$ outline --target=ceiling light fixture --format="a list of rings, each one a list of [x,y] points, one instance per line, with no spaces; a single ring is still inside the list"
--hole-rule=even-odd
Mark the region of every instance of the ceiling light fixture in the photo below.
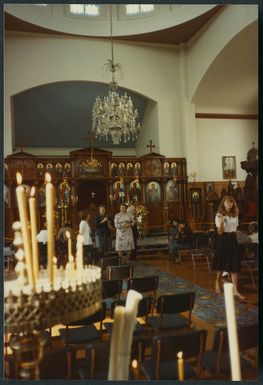
[[[117,83],[115,79],[116,72],[121,68],[120,63],[115,63],[114,57],[112,25],[112,7],[110,4],[110,25],[111,47],[111,57],[106,64],[106,69],[111,72],[112,79],[109,84],[110,88],[109,95],[102,99],[98,96],[93,107],[92,114],[92,130],[97,138],[108,141],[110,136],[114,145],[118,145],[122,141],[125,143],[136,138],[140,128],[140,123],[137,124],[138,110],[133,108],[133,103],[130,96],[126,94],[120,96],[117,92]]]

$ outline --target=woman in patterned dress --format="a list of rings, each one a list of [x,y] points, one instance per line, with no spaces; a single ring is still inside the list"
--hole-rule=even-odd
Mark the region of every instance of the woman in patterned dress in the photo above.
[[[126,212],[126,205],[121,203],[120,208],[120,212],[116,214],[114,220],[114,224],[116,228],[116,251],[118,251],[119,256],[123,257],[123,263],[127,263],[130,257],[131,252],[134,248],[134,240],[132,231],[132,227],[134,223],[133,217]],[[126,253],[126,258],[124,258],[124,253]]]

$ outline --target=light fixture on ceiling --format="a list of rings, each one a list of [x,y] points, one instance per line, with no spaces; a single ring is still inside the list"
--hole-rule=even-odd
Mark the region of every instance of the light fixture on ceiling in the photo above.
[[[120,70],[121,66],[119,63],[115,63],[114,58],[113,42],[112,23],[112,7],[110,4],[110,26],[111,48],[111,57],[106,65],[107,70],[111,72],[112,79],[109,85],[110,87],[109,95],[102,99],[98,96],[94,104],[92,112],[92,130],[97,138],[107,140],[111,137],[113,144],[117,145],[122,141],[125,143],[130,140],[134,140],[137,136],[141,125],[137,122],[138,114],[137,109],[133,109],[133,103],[130,96],[126,94],[120,96],[117,92],[117,83],[115,79],[116,71]]]

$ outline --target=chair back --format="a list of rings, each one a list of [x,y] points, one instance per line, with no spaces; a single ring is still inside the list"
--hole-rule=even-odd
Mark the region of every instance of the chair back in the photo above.
[[[174,361],[174,365],[178,364],[177,363],[177,356],[178,352],[182,351],[184,359],[189,359],[197,357],[197,367],[198,375],[200,375],[201,361],[203,351],[204,352],[206,344],[207,330],[199,330],[193,330],[185,332],[178,334],[171,333],[158,335],[153,338],[152,353],[153,359],[156,359],[156,379],[159,379],[160,375],[160,366],[162,362],[167,361]]]
[[[127,283],[127,290],[131,290],[130,289],[138,291],[139,293],[152,292],[153,292],[154,298],[156,298],[156,293],[158,288],[159,278],[158,276],[149,276],[147,277],[142,277],[130,278]]]
[[[71,347],[66,347],[62,348],[49,350],[46,350],[42,359],[39,366],[40,372],[40,379],[46,379],[50,380],[63,379],[71,380],[72,378],[73,367],[75,363],[75,350]]]
[[[109,363],[110,341],[103,341],[95,344],[91,344],[87,345],[86,349],[87,369],[88,369],[87,374],[87,379],[93,380],[94,379],[107,380]]]
[[[114,257],[109,257],[103,258],[100,260],[101,264],[101,269],[102,271],[106,269],[109,266],[120,266],[121,264],[122,258],[118,256]]]
[[[198,234],[196,241],[197,243],[197,248],[199,248],[208,247],[210,242],[210,240],[209,233],[206,232]]]
[[[125,279],[132,278],[133,274],[133,266],[129,265],[123,265],[119,266],[108,266],[106,270],[107,274],[107,277],[109,280],[114,279]]]
[[[237,330],[238,336],[239,351],[241,352],[250,349],[255,348],[258,344],[258,324],[250,324],[248,325],[244,325],[238,326]],[[223,352],[227,352],[229,349],[228,341],[227,328],[223,327],[215,330],[212,350],[219,353]]]
[[[136,317],[146,317],[151,313],[152,299],[149,297],[145,297],[141,299],[138,304],[138,308]],[[114,301],[111,305],[110,317],[113,318],[114,318],[114,310],[116,306],[125,306],[125,299],[121,299],[123,300],[118,300]]]
[[[122,290],[122,281],[121,279],[117,279],[115,280],[103,280],[102,283],[102,299],[113,298],[115,297],[120,298],[120,297]]]
[[[192,310],[194,306],[195,298],[195,294],[194,292],[191,292],[187,293],[183,293],[173,294],[163,295],[157,298],[157,305],[156,309],[157,313],[162,314],[175,314],[180,313],[186,311],[192,311]]]

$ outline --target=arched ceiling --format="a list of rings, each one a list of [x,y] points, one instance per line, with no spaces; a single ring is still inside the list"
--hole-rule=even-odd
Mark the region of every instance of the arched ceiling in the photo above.
[[[95,100],[95,96],[103,97],[108,95],[109,91],[109,85],[94,82],[74,81],[67,81],[48,84],[30,89],[13,96],[14,147],[20,147],[21,143],[26,147],[53,148],[80,148],[86,145],[83,138],[87,136],[91,129],[92,125],[92,110]],[[118,93],[121,94],[127,93],[132,99],[134,108],[138,110],[138,122],[142,122],[144,114],[148,101],[145,97],[124,89],[118,87]],[[128,143],[122,143],[119,145],[114,145],[111,140],[105,141],[96,139],[93,143],[95,147],[112,148],[116,147],[130,148],[134,148],[135,144],[131,139]]]
[[[186,43],[197,33],[222,9],[223,5],[212,5],[206,4],[200,5],[158,4],[156,12],[152,16],[150,15],[129,18],[121,16],[117,7],[123,7],[123,5],[114,5],[113,12],[113,35],[119,39],[124,40],[168,44],[175,44]],[[32,32],[54,34],[73,34],[83,36],[101,37],[105,38],[109,37],[109,11],[108,6],[105,10],[105,17],[98,18],[78,17],[70,17],[63,7],[66,4],[56,4],[56,10],[55,15],[41,7],[25,4],[10,4],[5,6],[5,27],[6,31],[11,31]]]
[[[194,103],[201,106],[211,106],[225,108],[234,108],[242,110],[248,113],[257,113],[258,107],[258,25],[256,21],[243,30],[229,42],[215,59],[203,78],[198,87],[193,99]]]

